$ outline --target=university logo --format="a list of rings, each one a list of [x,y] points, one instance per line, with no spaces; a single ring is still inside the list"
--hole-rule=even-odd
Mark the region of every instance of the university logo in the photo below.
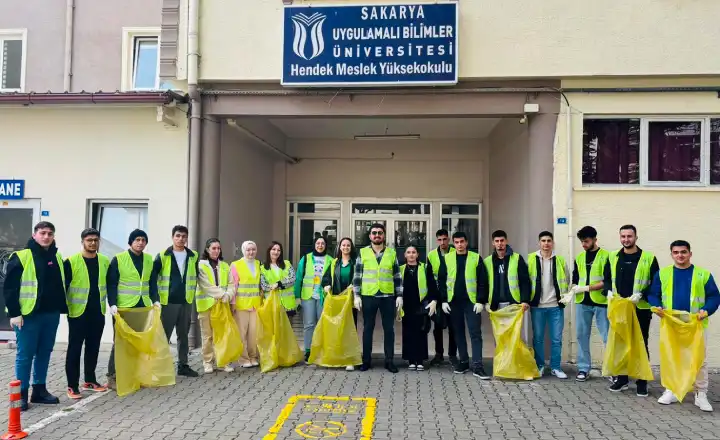
[[[302,13],[297,14],[291,17],[294,27],[293,51],[297,56],[306,60],[311,60],[322,54],[325,45],[322,30],[323,24],[327,17],[319,12],[316,12],[309,16]],[[309,56],[305,53],[308,45],[308,35],[310,40],[311,52]]]

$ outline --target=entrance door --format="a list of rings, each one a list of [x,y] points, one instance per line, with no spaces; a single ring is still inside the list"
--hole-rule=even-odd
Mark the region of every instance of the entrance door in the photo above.
[[[34,225],[40,221],[40,201],[27,199],[14,201],[0,201],[0,291],[3,290],[8,260],[13,252],[24,249],[32,234]],[[0,340],[14,340],[15,336],[9,324],[9,320],[5,312],[4,295],[0,295]]]
[[[358,219],[354,220],[354,242],[357,248],[369,246],[370,242],[369,232],[372,224],[377,223],[383,224],[386,229],[386,244],[396,249],[399,264],[405,264],[405,259],[404,255],[407,247],[414,246],[418,249],[419,255],[419,261],[424,262],[427,256],[428,238],[427,232],[429,220],[409,219],[395,219],[391,217],[379,217],[372,219]]]

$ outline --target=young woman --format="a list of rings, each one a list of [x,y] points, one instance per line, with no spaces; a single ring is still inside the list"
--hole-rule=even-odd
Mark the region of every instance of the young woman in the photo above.
[[[257,308],[261,305],[262,299],[260,287],[261,265],[256,259],[257,245],[251,241],[246,241],[240,246],[244,257],[232,263],[230,268],[232,282],[235,290],[235,295],[233,300],[234,310],[234,316],[237,323],[244,349],[240,361],[241,367],[246,368],[258,366],[259,362],[256,327],[257,323]]]
[[[283,247],[279,242],[273,241],[266,251],[266,257],[261,268],[260,286],[265,298],[267,298],[273,290],[277,290],[280,296],[280,301],[290,317],[295,314],[296,304],[294,293],[295,273],[290,261],[283,259]]]
[[[212,373],[214,369],[214,353],[213,332],[210,321],[210,309],[218,302],[222,302],[225,307],[229,307],[228,303],[233,295],[230,285],[230,266],[223,259],[221,245],[217,238],[210,238],[206,243],[202,257],[199,262],[198,281],[198,290],[196,296],[196,303],[202,336],[202,349],[204,373]],[[222,369],[227,372],[234,371],[233,365],[229,364]]]
[[[432,268],[418,261],[418,250],[413,246],[408,246],[405,252],[406,263],[399,268],[403,278],[403,309],[404,315],[402,319],[402,358],[408,361],[410,370],[424,371],[423,362],[428,359],[428,348],[429,314],[434,314],[437,303],[438,293],[437,287],[433,277]]]
[[[323,237],[316,237],[314,245],[314,250],[306,255],[302,257],[298,265],[298,272],[301,276],[296,277],[295,286],[295,298],[301,299],[303,317],[305,357],[306,362],[309,357],[313,333],[322,311],[322,304],[324,293],[321,283],[323,275],[329,270],[332,259],[326,253],[327,243]]]

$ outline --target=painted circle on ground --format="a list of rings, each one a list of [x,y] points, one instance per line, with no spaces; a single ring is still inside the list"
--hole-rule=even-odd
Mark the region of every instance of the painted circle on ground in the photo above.
[[[300,435],[305,438],[318,439],[338,437],[347,432],[347,429],[345,425],[339,422],[331,421],[310,421],[297,426],[295,431]]]

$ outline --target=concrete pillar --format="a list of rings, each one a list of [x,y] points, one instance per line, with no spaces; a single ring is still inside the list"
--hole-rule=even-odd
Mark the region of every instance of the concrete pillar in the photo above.
[[[528,154],[529,163],[528,184],[528,209],[529,217],[527,243],[529,251],[537,249],[537,235],[544,230],[552,231],[554,222],[553,201],[554,142],[557,119],[557,115],[550,113],[540,113],[529,118]]]
[[[211,237],[218,237],[219,233],[220,178],[221,160],[221,130],[220,121],[213,117],[205,115],[203,119],[202,142],[202,162],[200,192],[200,231],[202,244]]]

